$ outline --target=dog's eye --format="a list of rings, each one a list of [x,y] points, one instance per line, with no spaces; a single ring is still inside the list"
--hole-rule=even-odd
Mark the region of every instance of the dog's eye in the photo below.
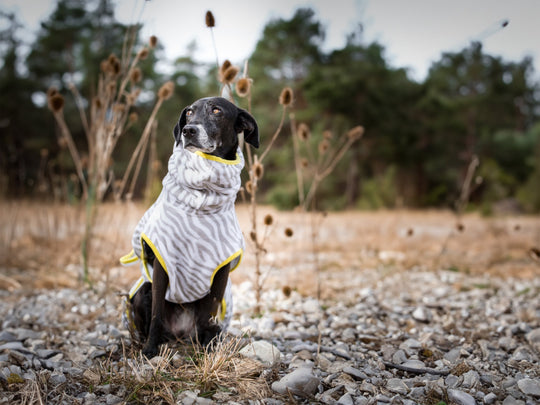
[[[190,116],[193,115],[193,110],[187,110],[186,112],[186,116]]]
[[[221,113],[221,110],[219,108],[215,107],[212,109],[212,113],[215,115]]]

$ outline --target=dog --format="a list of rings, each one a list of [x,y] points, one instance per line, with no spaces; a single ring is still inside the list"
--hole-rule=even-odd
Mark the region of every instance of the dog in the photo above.
[[[155,203],[147,210],[136,227],[132,241],[133,251],[120,260],[124,264],[141,261],[142,275],[128,294],[124,319],[133,335],[144,344],[142,353],[149,358],[158,354],[160,344],[174,340],[191,339],[205,346],[227,328],[232,314],[232,296],[229,275],[240,263],[245,243],[234,210],[234,203],[241,183],[240,173],[245,163],[239,145],[239,134],[243,133],[245,142],[259,148],[259,135],[257,123],[251,114],[222,97],[210,97],[198,100],[184,108],[174,129],[174,148],[168,164],[168,172],[163,181],[163,189]]]

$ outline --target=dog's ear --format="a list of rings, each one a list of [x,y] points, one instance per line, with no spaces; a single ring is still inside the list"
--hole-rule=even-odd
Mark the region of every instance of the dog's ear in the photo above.
[[[182,130],[186,124],[186,114],[187,106],[182,112],[178,121],[175,126],[173,130],[174,140],[175,138],[175,145],[177,145],[180,143],[181,139]]]
[[[255,120],[251,114],[244,110],[239,108],[237,117],[235,125],[235,129],[237,133],[244,132],[244,140],[256,148],[260,147],[259,146],[259,137],[258,126]]]

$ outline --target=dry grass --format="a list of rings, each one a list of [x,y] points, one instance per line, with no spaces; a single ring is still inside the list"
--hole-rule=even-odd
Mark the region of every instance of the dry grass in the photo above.
[[[510,276],[525,278],[537,277],[540,272],[539,266],[529,254],[530,249],[540,245],[540,217],[528,216],[516,216],[485,218],[475,214],[462,215],[460,230],[456,227],[454,214],[444,211],[380,211],[331,213],[324,221],[317,239],[321,267],[323,297],[328,297],[350,286],[351,281],[362,282],[362,269],[378,269],[382,272],[405,271],[414,267],[426,269],[445,268],[472,274],[488,273],[502,277]],[[0,204],[0,220],[2,224],[0,236],[1,269],[0,288],[8,289],[25,288],[50,288],[77,285],[80,263],[79,246],[84,225],[84,212],[77,207],[31,202],[5,202]],[[280,212],[270,207],[260,207],[262,229],[265,214],[273,215],[273,231],[267,238],[265,264],[269,275],[266,281],[268,288],[289,287],[307,295],[315,294],[314,277],[309,215],[296,212]],[[120,291],[125,291],[140,274],[137,266],[124,268],[118,265],[118,258],[131,249],[131,234],[146,207],[132,203],[104,204],[97,220],[94,253],[91,262],[96,277]],[[253,254],[248,251],[240,268],[232,274],[233,281],[238,283],[250,279],[255,265]],[[246,232],[251,227],[249,206],[239,205],[237,211],[242,229]],[[295,234],[289,238],[283,232],[289,226]],[[445,251],[441,250],[447,240]]]

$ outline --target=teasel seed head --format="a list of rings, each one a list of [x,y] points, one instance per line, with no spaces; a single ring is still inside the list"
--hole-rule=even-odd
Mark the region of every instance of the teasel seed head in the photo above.
[[[156,36],[152,35],[149,39],[149,47],[152,49],[156,47],[158,40]]]
[[[237,81],[236,86],[236,92],[239,97],[245,97],[250,94],[251,83],[251,79],[247,78],[242,78]]]
[[[293,90],[289,87],[285,87],[282,91],[279,98],[279,103],[285,107],[292,105],[293,99]]]
[[[253,165],[252,169],[254,177],[257,179],[261,179],[263,177],[264,171],[264,165],[259,162],[255,162]]]
[[[292,229],[288,227],[288,228],[285,229],[284,233],[286,237],[292,237],[294,233]]]
[[[129,116],[129,122],[132,123],[132,124],[137,122],[139,117],[139,115],[135,112],[131,112]]]
[[[57,113],[62,111],[64,104],[64,99],[62,95],[57,92],[52,94],[53,95],[48,98],[48,106],[50,110],[54,113]]]
[[[256,189],[256,185],[254,188],[253,182],[251,180],[247,180],[245,184],[245,188],[246,190],[250,195],[253,194],[254,190],[255,187]]]
[[[220,74],[223,74],[228,68],[232,66],[232,64],[227,58],[222,64],[220,68]]]
[[[271,226],[273,222],[273,216],[271,214],[267,214],[264,218],[264,225],[269,226]]]
[[[357,126],[351,129],[347,132],[347,137],[348,135],[349,139],[354,140],[358,139],[362,137],[364,132],[364,127],[362,126]]]
[[[123,113],[126,109],[126,105],[122,103],[118,103],[114,105],[113,110],[114,112],[119,113]]]
[[[93,103],[95,108],[99,110],[100,109],[103,107],[101,99],[97,96],[93,98]]]
[[[131,71],[130,78],[131,82],[133,83],[137,83],[141,81],[142,77],[142,73],[140,68],[136,67]]]
[[[138,53],[138,59],[140,60],[144,60],[148,57],[149,53],[149,51],[147,47],[143,47]]]
[[[115,93],[116,92],[116,88],[117,86],[116,82],[112,81],[108,83],[107,88],[107,92],[111,95]]]
[[[284,286],[282,289],[282,293],[283,293],[285,297],[290,297],[292,293],[292,288],[289,286]]]
[[[456,228],[459,232],[463,232],[465,228],[465,227],[462,223],[458,223],[457,225],[456,223]]]
[[[56,87],[50,87],[47,91],[47,98],[49,98],[58,93],[58,91]]]
[[[158,92],[158,96],[160,99],[165,100],[169,99],[173,94],[174,88],[174,84],[172,81],[168,81],[162,85]]]
[[[307,141],[310,137],[310,130],[306,123],[301,123],[298,125],[297,132],[298,136],[300,140],[305,141]]]
[[[529,254],[532,259],[539,262],[540,264],[540,249],[535,247],[533,247],[529,249]]]
[[[207,11],[205,17],[205,22],[207,27],[211,28],[215,26],[215,19],[212,12],[211,11]]]
[[[323,139],[319,144],[318,149],[320,155],[324,155],[328,150],[330,148],[330,144],[328,140],[327,139]]]
[[[324,139],[331,140],[333,138],[333,134],[330,130],[327,130],[323,131],[323,137]]]
[[[302,158],[300,163],[302,168],[304,168],[304,169],[308,167],[309,166],[309,162],[307,158]]]
[[[220,78],[220,81],[225,84],[229,84],[233,82],[237,75],[239,71],[239,68],[231,65],[225,70],[223,72]]]

